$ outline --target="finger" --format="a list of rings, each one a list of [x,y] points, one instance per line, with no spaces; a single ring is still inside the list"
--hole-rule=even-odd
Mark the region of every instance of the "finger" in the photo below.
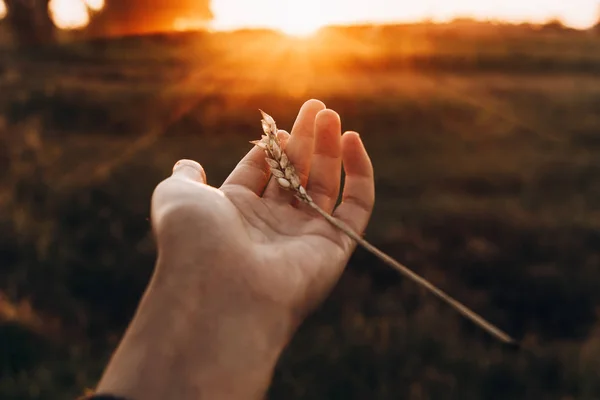
[[[345,222],[357,233],[362,234],[367,225],[369,219],[371,215],[375,198],[374,177],[373,168],[371,162],[364,146],[358,134],[354,132],[346,132],[342,138],[342,158],[346,175],[344,189],[342,197],[342,202],[334,212],[334,216]]]
[[[185,159],[180,160],[174,165],[172,175],[174,177],[188,179],[199,182],[205,184],[207,180],[205,172],[202,166],[198,162],[191,160]]]
[[[302,185],[306,185],[307,179],[309,173],[311,160],[314,149],[315,122],[316,116],[321,110],[325,109],[325,105],[321,102],[317,100],[308,100],[301,108],[295,122],[288,142],[286,148],[286,153],[290,161],[294,166],[300,178]],[[271,180],[265,189],[264,197],[276,200],[278,202],[285,202],[290,203],[294,197],[293,192],[284,190],[280,188],[275,180]]]
[[[315,123],[317,114],[326,108],[325,104],[318,100],[313,99],[304,103],[294,124],[291,133],[288,143],[286,152],[290,160],[295,167],[296,173],[300,176],[302,185],[306,185],[309,173],[312,156],[314,151],[315,129]]]
[[[226,190],[233,186],[240,186],[248,189],[260,196],[268,183],[270,174],[269,167],[265,160],[266,155],[264,150],[258,146],[254,146],[238,164],[222,185],[221,189]],[[286,131],[278,130],[278,137],[283,147],[289,135]]]
[[[221,188],[223,190],[233,186],[240,186],[246,188],[258,195],[262,193],[269,179],[269,170],[268,165],[265,160],[265,151],[258,146],[254,146],[241,160],[224,182]]]
[[[314,202],[326,212],[331,213],[339,196],[341,173],[342,157],[341,134],[341,123],[339,115],[334,110],[324,110],[319,112],[316,118],[315,129],[315,147],[307,185],[307,190]]]
[[[287,131],[283,130],[278,130],[278,138],[281,145],[282,150],[286,151],[285,150],[289,141],[290,136],[291,136]]]

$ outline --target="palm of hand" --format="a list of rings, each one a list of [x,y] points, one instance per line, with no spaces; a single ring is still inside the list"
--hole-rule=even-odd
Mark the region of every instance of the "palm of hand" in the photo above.
[[[240,163],[219,190],[206,185],[203,171],[198,164],[188,161],[177,164],[173,175],[158,186],[153,198],[153,221],[160,251],[166,248],[190,249],[177,251],[192,259],[213,259],[212,268],[217,268],[218,284],[236,286],[225,290],[238,291],[240,282],[253,293],[297,314],[299,319],[321,302],[338,279],[354,247],[350,240],[325,220],[302,205],[293,204],[293,194],[280,189],[275,182],[268,180],[268,171],[263,152],[254,147]],[[342,136],[339,116],[316,101],[309,101],[302,107],[291,136],[282,132],[280,136],[285,145],[289,157],[301,176],[307,177],[303,182],[319,206],[328,212],[333,211],[339,190],[342,157],[347,176],[342,205],[335,210],[335,215],[359,231],[363,230],[370,215],[374,195],[372,168],[358,135],[352,133]]]

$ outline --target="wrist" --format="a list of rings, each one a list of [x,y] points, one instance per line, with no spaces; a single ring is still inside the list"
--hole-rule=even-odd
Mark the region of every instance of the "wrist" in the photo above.
[[[176,398],[247,399],[262,398],[269,386],[276,363],[291,334],[291,320],[271,304],[226,282],[222,285],[212,284],[211,274],[201,279],[174,273],[177,269],[169,262],[160,260],[150,285],[123,340],[98,388],[99,392],[115,394],[133,398]],[[214,268],[219,266],[200,265],[196,269]],[[228,294],[223,288],[231,288]]]

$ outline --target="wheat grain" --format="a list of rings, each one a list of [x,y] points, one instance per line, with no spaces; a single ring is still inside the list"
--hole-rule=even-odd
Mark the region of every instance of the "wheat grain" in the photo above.
[[[323,210],[315,203],[302,185],[296,170],[283,150],[277,135],[278,129],[274,120],[271,116],[260,110],[263,118],[261,122],[264,134],[260,140],[250,142],[263,149],[266,155],[266,160],[273,176],[277,181],[280,187],[294,192],[296,198],[310,206],[334,226],[339,229],[367,250],[404,275],[425,288],[447,303],[464,316],[501,341],[508,344],[517,345],[516,341],[507,334],[429,282],[371,244],[346,224]]]
[[[263,117],[262,124],[264,134],[260,140],[250,142],[265,150],[267,156],[266,160],[270,168],[271,172],[281,187],[287,190],[291,190],[295,192],[295,196],[300,200],[309,204],[313,202],[305,189],[301,184],[300,179],[285,153],[282,149],[277,134],[278,130],[275,122],[273,118],[261,110],[260,110]]]

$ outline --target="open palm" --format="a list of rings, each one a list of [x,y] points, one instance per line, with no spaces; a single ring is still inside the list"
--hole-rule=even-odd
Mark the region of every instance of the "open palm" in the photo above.
[[[158,186],[153,196],[152,217],[160,255],[171,259],[186,255],[186,261],[173,263],[185,266],[183,272],[187,279],[218,283],[221,290],[234,295],[265,301],[292,312],[292,318],[297,322],[323,300],[337,281],[354,248],[354,243],[320,216],[295,200],[293,193],[280,188],[275,181],[269,179],[269,169],[262,149],[255,147],[244,157],[219,189],[206,185],[206,178],[200,164],[184,159],[175,166],[173,175]],[[310,100],[302,106],[290,135],[281,131],[279,136],[307,191],[319,207],[343,221],[359,233],[366,227],[374,202],[374,187],[372,166],[358,134],[349,131],[342,136],[339,116],[319,101]],[[342,161],[346,175],[342,203],[335,209],[340,189]]]

